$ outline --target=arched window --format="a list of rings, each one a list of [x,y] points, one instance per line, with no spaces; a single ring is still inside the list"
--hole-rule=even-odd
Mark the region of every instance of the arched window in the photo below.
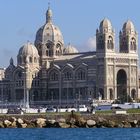
[[[53,45],[50,43],[46,43],[46,52],[45,52],[47,57],[48,55],[49,57],[53,56]]]
[[[50,81],[58,81],[59,77],[58,72],[55,70],[54,70],[50,72],[50,79],[49,77]]]
[[[49,57],[53,56],[53,50],[48,50],[47,54],[48,52],[48,56],[51,56]]]
[[[34,57],[34,63],[37,63],[37,59],[38,58]]]
[[[135,52],[136,48],[136,42],[135,38],[132,38],[130,43],[131,47],[130,45],[131,50],[134,50]]]
[[[59,56],[60,54],[59,50],[56,50],[56,56]]]
[[[99,94],[98,92],[100,98],[103,99],[104,99],[104,91],[101,87],[99,90]]]
[[[109,49],[113,49],[114,47],[113,43],[113,39],[110,35],[107,42],[107,48]]]
[[[32,63],[32,57],[29,57],[29,62]]]
[[[51,44],[49,43],[46,44],[47,49],[50,49],[51,48]]]
[[[56,49],[56,56],[58,56],[58,51]]]
[[[61,47],[60,43],[59,45],[58,43],[56,46],[57,49],[60,49]]]
[[[64,80],[71,80],[73,76],[72,71],[67,69],[67,71],[66,69],[63,73],[63,76]]]
[[[58,43],[56,46],[56,56],[62,55],[61,54],[61,45]]]
[[[49,52],[50,51],[46,50],[46,56],[49,56]]]
[[[20,71],[17,73],[18,75],[19,80],[22,76],[22,72]]]
[[[101,36],[99,36],[98,41],[98,49],[103,49],[104,48],[104,44],[103,37]]]
[[[84,69],[78,69],[76,73],[76,79],[79,80],[85,80],[86,78],[86,73]]]

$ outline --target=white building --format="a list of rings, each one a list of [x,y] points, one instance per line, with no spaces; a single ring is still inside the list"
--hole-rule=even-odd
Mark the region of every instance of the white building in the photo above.
[[[53,24],[52,19],[52,12],[49,7],[46,14],[46,21],[44,25],[37,31],[34,45],[28,42],[20,48],[17,57],[17,65],[15,66],[12,59],[10,60],[10,64],[5,71],[5,78],[1,82],[1,99],[6,100],[13,102],[21,102],[25,96],[24,94],[29,95],[29,99],[31,103],[37,104],[41,102],[45,104],[74,104],[79,103],[79,104],[88,102],[88,98],[96,98],[100,97],[105,100],[114,100],[128,95],[134,99],[138,97],[138,36],[134,26],[132,22],[130,21],[125,22],[119,37],[119,52],[115,52],[115,33],[112,26],[110,21],[108,19],[104,19],[100,24],[99,29],[96,30],[96,52],[79,52],[76,48],[71,45],[65,46],[62,34],[59,28]]]

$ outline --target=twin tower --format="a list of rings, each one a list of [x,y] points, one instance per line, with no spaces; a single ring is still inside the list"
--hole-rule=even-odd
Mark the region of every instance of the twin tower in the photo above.
[[[97,77],[96,83],[97,87],[96,92],[97,90],[97,95],[102,97],[102,99],[108,99],[110,100],[119,99],[127,102],[128,96],[132,98],[133,99],[139,98],[138,87],[138,64],[139,66],[138,59],[138,35],[134,27],[133,23],[129,20],[123,25],[122,31],[120,31],[119,36],[119,52],[115,52],[115,34],[111,24],[109,20],[108,19],[104,19],[100,24],[99,29],[97,29],[96,34],[96,49],[97,67],[96,71]]]
[[[110,21],[108,19],[104,19],[100,24],[99,29],[97,29],[96,34],[97,50],[97,52],[108,52],[110,53],[115,52],[115,34]],[[122,30],[119,34],[119,52],[122,53],[137,53],[138,40],[138,36],[134,26],[133,24],[129,19],[128,21],[124,23]]]

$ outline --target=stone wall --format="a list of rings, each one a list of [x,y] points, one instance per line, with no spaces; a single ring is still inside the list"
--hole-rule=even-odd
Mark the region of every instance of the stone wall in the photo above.
[[[65,115],[47,115],[49,116],[43,115],[6,115],[0,116],[0,128],[115,128],[125,128],[136,127],[140,127],[140,115],[82,115],[72,114],[69,114]]]

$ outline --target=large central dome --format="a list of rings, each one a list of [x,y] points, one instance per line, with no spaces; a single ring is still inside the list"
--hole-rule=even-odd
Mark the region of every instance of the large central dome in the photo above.
[[[49,41],[54,43],[57,42],[55,43],[59,42],[63,44],[64,43],[63,41],[63,37],[61,32],[59,28],[52,23],[52,12],[50,8],[49,7],[46,13],[46,21],[45,25],[44,25],[38,30],[36,35],[35,46],[38,46],[38,44],[45,44]]]

